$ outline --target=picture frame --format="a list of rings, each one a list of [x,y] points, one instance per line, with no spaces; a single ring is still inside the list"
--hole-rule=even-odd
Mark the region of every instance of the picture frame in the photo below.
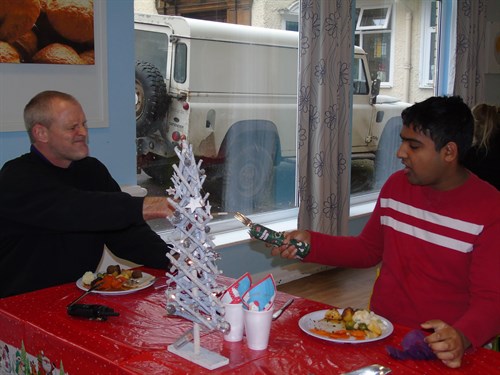
[[[43,64],[0,64],[0,132],[24,131],[23,111],[24,107],[33,96],[42,91],[49,90],[57,90],[71,94],[80,102],[86,114],[89,128],[99,128],[108,127],[109,120],[108,109],[108,84],[106,10],[106,1],[94,2],[94,36],[95,63],[91,65]]]

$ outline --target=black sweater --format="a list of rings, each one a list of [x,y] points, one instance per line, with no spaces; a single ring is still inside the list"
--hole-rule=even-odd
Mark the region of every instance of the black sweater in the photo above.
[[[102,163],[91,157],[75,162],[67,169],[54,166],[34,149],[29,153],[6,163],[0,171],[0,298],[69,282],[74,282],[87,271],[94,271],[99,263],[105,245],[117,256],[155,268],[167,269],[169,262],[165,254],[170,248],[148,225],[142,218],[143,198],[134,197],[120,191],[119,186]]]
[[[492,141],[487,153],[483,148],[473,147],[471,148],[465,158],[464,165],[471,171],[479,177],[497,188],[497,190],[500,190],[500,135],[497,135]]]

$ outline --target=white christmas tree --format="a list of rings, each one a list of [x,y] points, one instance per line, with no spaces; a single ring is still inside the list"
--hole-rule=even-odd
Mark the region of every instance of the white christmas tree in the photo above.
[[[179,164],[174,166],[174,174],[171,179],[174,185],[167,190],[169,203],[175,207],[174,215],[168,219],[174,227],[172,239],[173,251],[167,255],[173,265],[167,280],[168,288],[166,293],[167,299],[167,313],[184,317],[211,330],[215,329],[225,333],[229,329],[229,325],[224,319],[224,306],[218,297],[223,291],[223,287],[217,284],[216,276],[222,273],[218,268],[215,262],[219,259],[219,255],[214,250],[214,244],[211,237],[209,223],[213,218],[210,211],[211,207],[208,200],[208,193],[202,196],[202,186],[206,177],[205,173],[201,166],[202,160],[197,164],[193,154],[191,145],[183,141],[180,149],[176,147],[176,152],[179,158]]]

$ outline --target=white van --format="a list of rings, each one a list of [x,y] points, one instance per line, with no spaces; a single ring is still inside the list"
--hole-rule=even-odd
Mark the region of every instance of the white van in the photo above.
[[[298,33],[294,32],[199,20],[173,16],[142,14],[135,14],[136,84],[136,115],[138,167],[148,175],[167,185],[172,173],[172,165],[178,162],[174,148],[182,138],[186,138],[192,146],[196,157],[201,158],[209,178],[219,178],[218,191],[211,194],[220,194],[222,209],[227,211],[244,210],[248,213],[255,212],[273,200],[275,167],[286,161],[295,163],[296,148]],[[352,148],[352,158],[376,162],[376,158],[395,159],[393,146],[386,155],[377,155],[385,127],[389,124],[399,133],[401,110],[408,105],[393,98],[378,96],[379,81],[371,81],[365,52],[356,46],[353,79],[354,105]],[[368,182],[373,185],[375,178],[371,175]]]

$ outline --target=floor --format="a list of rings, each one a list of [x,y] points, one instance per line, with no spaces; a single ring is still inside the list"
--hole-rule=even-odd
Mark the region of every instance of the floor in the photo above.
[[[319,273],[297,280],[277,286],[278,290],[302,297],[321,302],[333,306],[340,307],[367,308],[376,274],[377,267],[366,269],[357,269],[337,268]]]

